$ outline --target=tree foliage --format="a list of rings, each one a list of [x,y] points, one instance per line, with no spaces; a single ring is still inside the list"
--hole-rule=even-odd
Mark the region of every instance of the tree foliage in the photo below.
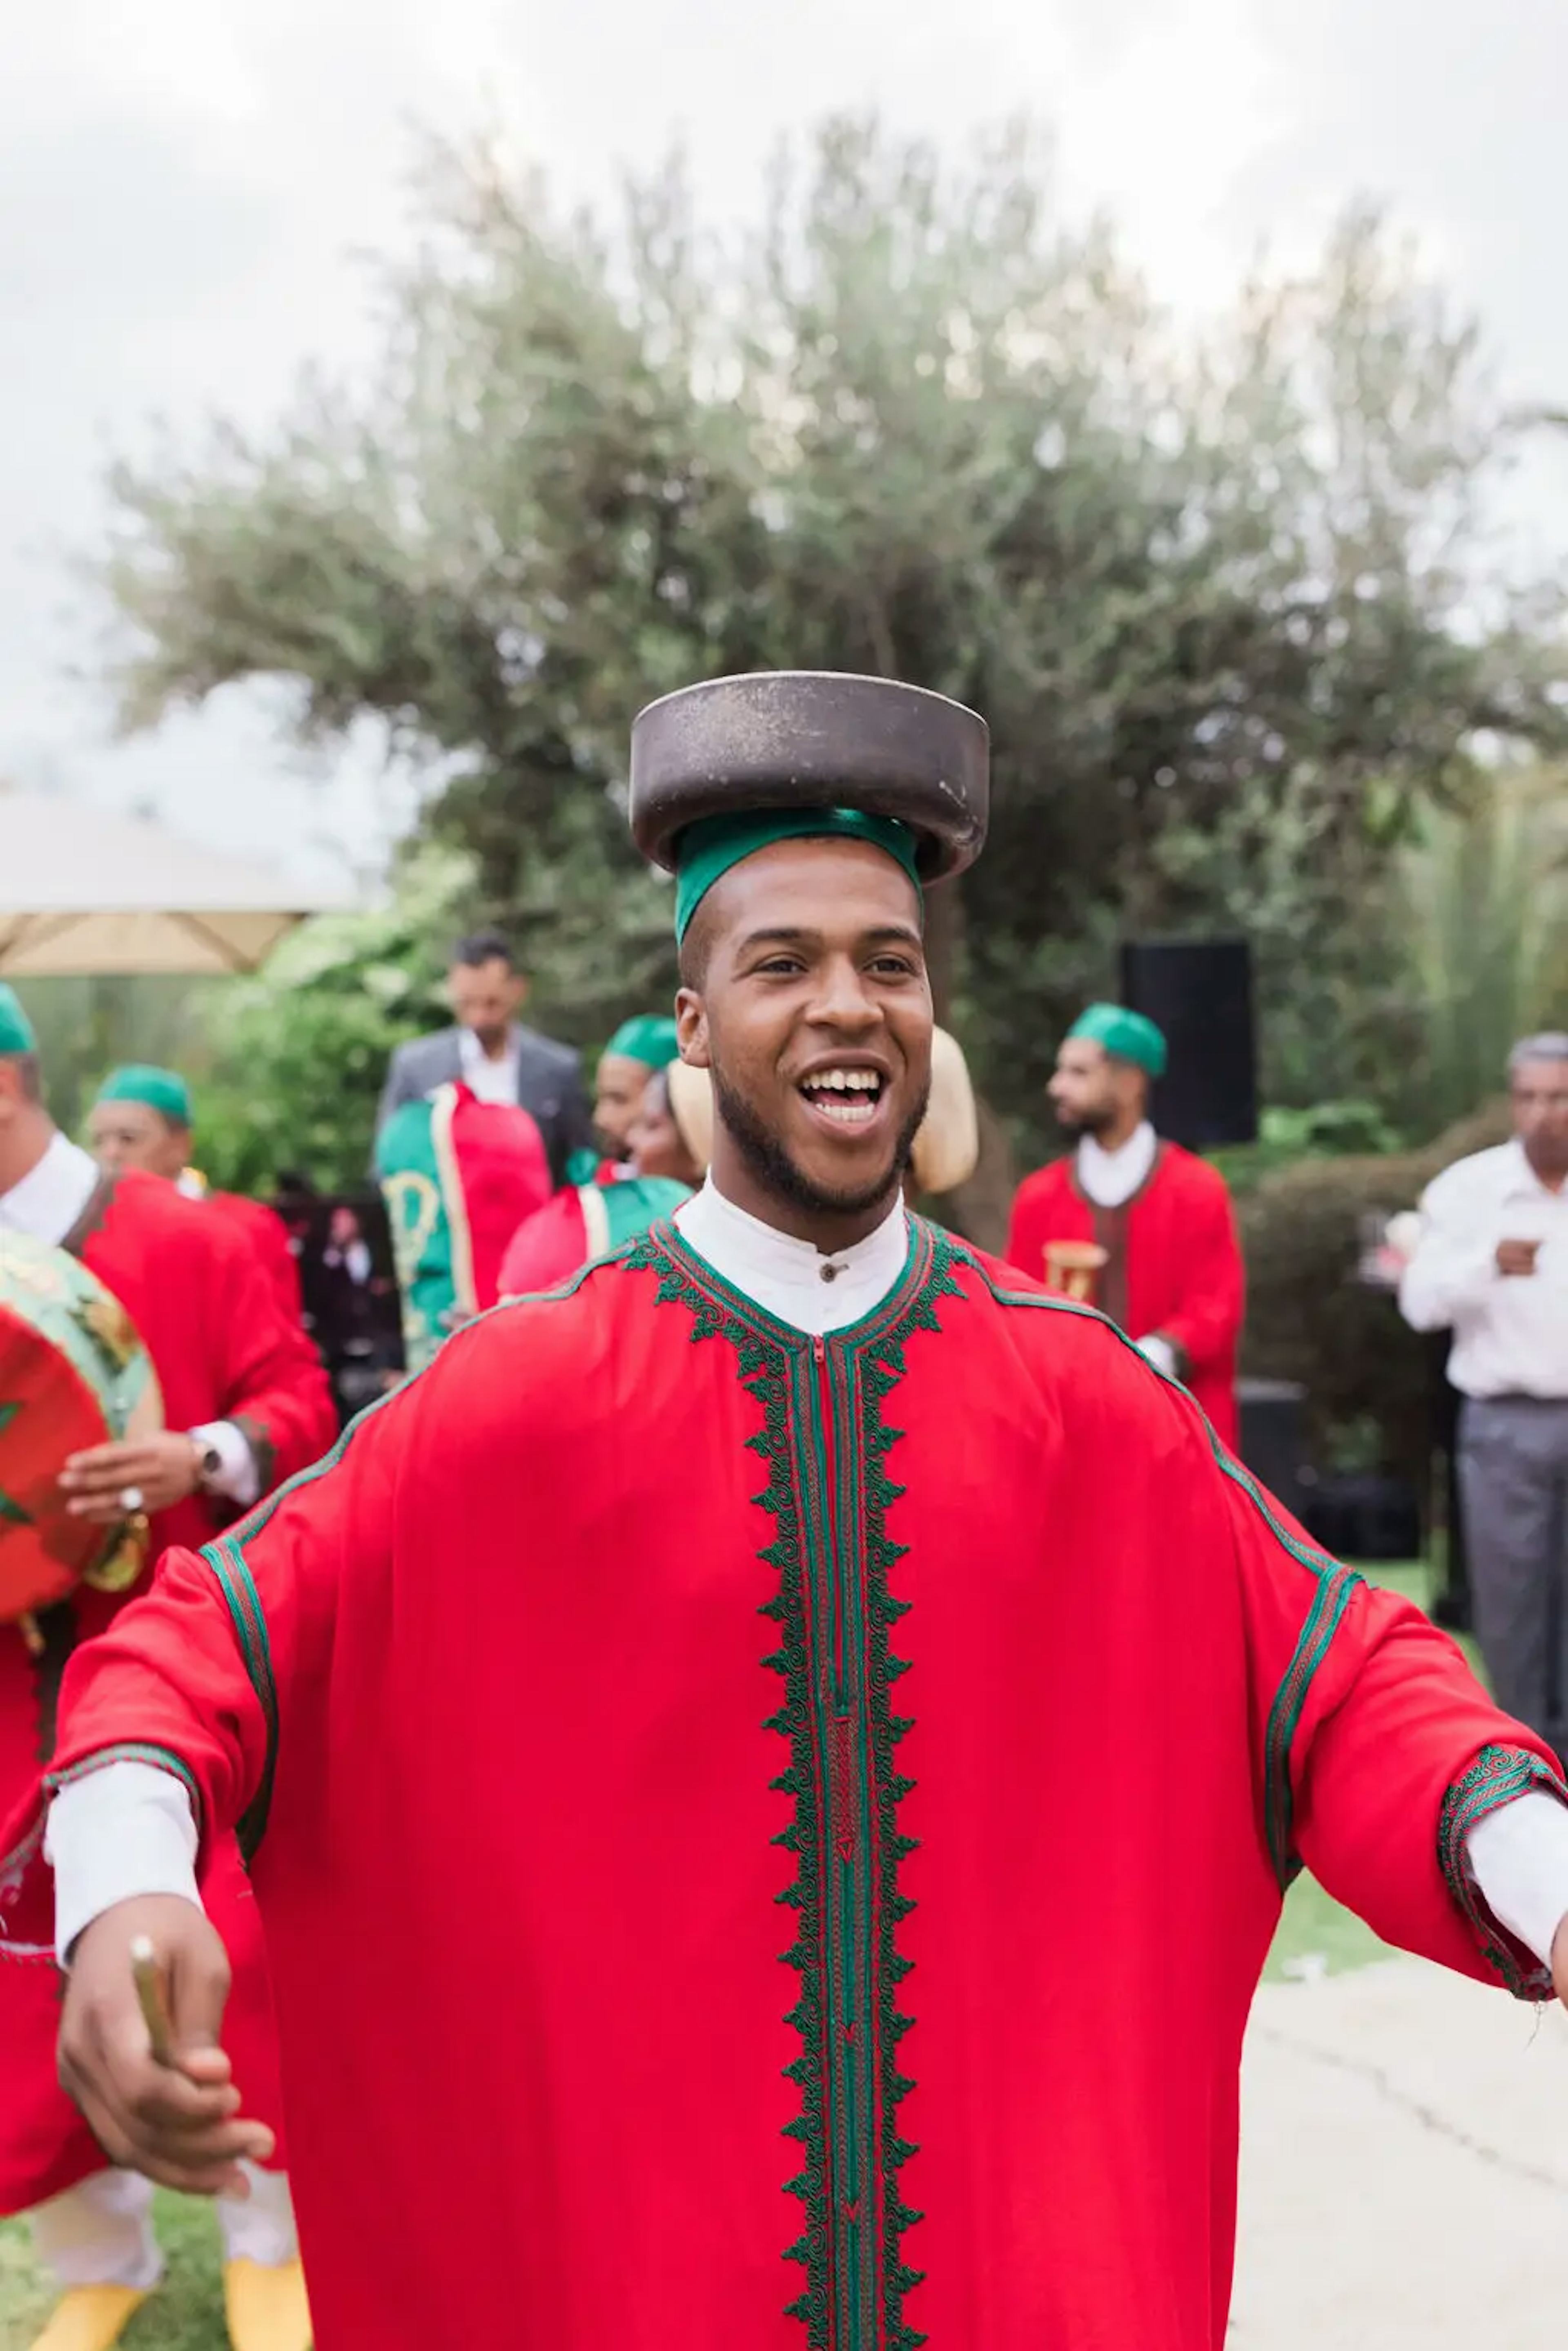
[[[129,637],[118,680],[131,726],[249,675],[290,680],[298,734],[329,741],[368,713],[441,771],[426,827],[472,859],[473,911],[514,922],[528,941],[542,1013],[581,1042],[671,984],[667,893],[629,852],[621,811],[628,725],[641,701],[698,676],[763,666],[825,666],[900,675],[975,703],[992,726],[995,813],[990,854],[932,909],[937,973],[995,1102],[1026,1125],[1064,1018],[1111,981],[1118,935],[1245,929],[1258,950],[1268,1081],[1277,1100],[1383,1098],[1424,1017],[1395,937],[1398,861],[1423,810],[1467,803],[1477,737],[1555,750],[1565,740],[1558,599],[1490,576],[1480,513],[1511,428],[1490,390],[1474,340],[1376,214],[1348,214],[1310,276],[1259,272],[1210,331],[1184,338],[1152,307],[1106,225],[1064,222],[1037,141],[1010,130],[954,167],[861,120],[836,120],[774,169],[761,226],[727,245],[705,235],[678,164],[628,193],[614,222],[561,214],[539,178],[508,179],[486,152],[431,162],[418,256],[384,275],[385,338],[376,380],[357,394],[309,384],[269,437],[220,429],[206,446],[116,473],[119,524],[101,573]]]

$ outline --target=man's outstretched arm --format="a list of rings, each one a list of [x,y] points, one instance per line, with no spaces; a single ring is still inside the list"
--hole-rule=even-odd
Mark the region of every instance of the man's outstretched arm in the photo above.
[[[239,2157],[259,2152],[258,2127],[240,2115],[220,2036],[229,1974],[221,1942],[201,1909],[194,1872],[199,1847],[232,1831],[253,1840],[263,1829],[280,1734],[329,1687],[333,1635],[344,1575],[376,1581],[389,1573],[400,1433],[418,1405],[410,1388],[365,1417],[334,1459],[304,1475],[204,1552],[172,1552],[161,1562],[151,1591],[72,1660],[62,1692],[60,1741],[30,1819],[17,1824],[17,1852],[36,1847],[43,1806],[50,1805],[46,1848],[56,1872],[54,1923],[68,1973],[60,2040],[61,2075],[111,2156],[171,2186],[210,2193],[228,2189]],[[163,1976],[177,2063],[158,2064],[137,1997],[130,1947],[143,1934],[152,1940]],[[0,1871],[13,1945],[27,1938],[33,1869]]]

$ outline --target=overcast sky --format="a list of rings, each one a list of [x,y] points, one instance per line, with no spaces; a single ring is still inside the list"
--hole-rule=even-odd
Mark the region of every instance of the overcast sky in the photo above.
[[[1354,192],[1386,196],[1484,326],[1512,388],[1568,405],[1562,90],[1568,86],[1568,7],[1554,0],[803,0],[761,11],[718,0],[51,0],[11,23],[0,110],[0,348],[5,361],[0,459],[0,775],[119,802],[150,798],[186,832],[236,847],[286,834],[300,872],[326,873],[374,854],[400,805],[366,759],[312,780],[276,742],[254,698],[241,694],[131,746],[111,746],[103,699],[68,673],[93,654],[90,622],[65,565],[103,528],[103,460],[143,438],[150,416],[189,427],[214,410],[265,423],[306,358],[351,370],[367,350],[363,253],[400,242],[412,124],[456,130],[489,118],[575,192],[604,191],[620,161],[649,162],[683,132],[711,214],[740,215],[754,203],[759,159],[778,133],[836,106],[875,103],[897,127],[959,140],[975,124],[1024,108],[1056,128],[1066,201],[1110,207],[1159,294],[1184,310],[1222,299],[1262,238],[1297,257]],[[1552,448],[1534,461],[1523,506],[1542,550],[1568,552],[1568,451]]]

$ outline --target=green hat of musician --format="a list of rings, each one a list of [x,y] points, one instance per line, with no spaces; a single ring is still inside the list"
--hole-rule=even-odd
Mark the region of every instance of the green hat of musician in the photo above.
[[[625,1158],[631,1129],[638,1119],[649,1078],[675,1061],[678,1050],[675,1022],[669,1015],[640,1014],[628,1019],[615,1031],[599,1061],[596,1081],[595,1124],[613,1158]],[[578,1184],[590,1179],[594,1164],[590,1155],[586,1167],[574,1166],[568,1170],[569,1180]]]
[[[37,1051],[36,1033],[19,999],[8,984],[0,981],[0,1055],[10,1057],[31,1055]]]
[[[189,1086],[176,1071],[152,1065],[132,1064],[115,1070],[101,1086],[88,1118],[88,1140],[95,1155],[109,1172],[117,1174],[133,1166],[177,1182],[186,1176],[193,1123],[193,1111]],[[200,1188],[193,1178],[189,1188]]]
[[[1116,1004],[1100,1002],[1090,1005],[1068,1033],[1070,1038],[1096,1043],[1112,1059],[1134,1064],[1153,1080],[1164,1076],[1168,1063],[1168,1045],[1162,1031],[1148,1018]]]

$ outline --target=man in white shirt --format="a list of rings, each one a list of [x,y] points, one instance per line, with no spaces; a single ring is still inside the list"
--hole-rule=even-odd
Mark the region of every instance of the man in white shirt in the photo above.
[[[1515,1139],[1461,1160],[1438,1177],[1424,1195],[1420,1239],[1403,1277],[1399,1300],[1406,1320],[1417,1331],[1453,1329],[1449,1376],[1463,1396],[1459,1465],[1479,1637],[1500,1703],[1568,1753],[1568,1031],[1529,1038],[1515,1048],[1509,1062]]]

